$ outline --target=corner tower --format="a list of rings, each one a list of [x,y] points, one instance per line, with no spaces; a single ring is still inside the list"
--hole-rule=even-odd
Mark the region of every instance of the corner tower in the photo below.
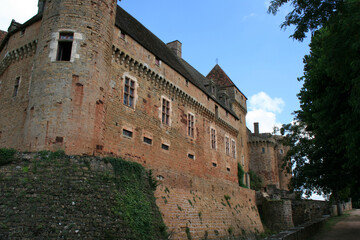
[[[103,139],[104,105],[107,99],[110,78],[112,45],[117,2],[113,0],[103,0],[99,1],[83,0],[39,0],[39,11],[43,15],[36,54],[34,62],[29,91],[29,101],[24,136],[24,144],[29,151],[65,149],[68,154],[92,154],[96,148],[101,148]],[[80,153],[78,149],[83,149]]]

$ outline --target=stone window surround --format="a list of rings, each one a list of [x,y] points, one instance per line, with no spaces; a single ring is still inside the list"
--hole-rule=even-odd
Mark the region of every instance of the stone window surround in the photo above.
[[[195,118],[195,114],[191,113],[193,112],[188,111],[187,114],[187,136],[189,136],[191,138],[195,138],[195,124],[196,120]],[[190,124],[189,116],[190,114],[193,118],[192,121],[193,119],[192,124],[192,136],[190,133],[190,127],[189,123]]]
[[[187,153],[187,157],[192,160],[195,160],[196,158],[195,152],[193,151],[188,151]],[[192,155],[193,157],[194,158],[190,158],[189,155]]]
[[[214,150],[218,149],[217,148],[217,143],[216,130],[215,128],[211,126],[210,129],[210,148]]]
[[[152,147],[153,143],[153,135],[150,133],[146,131],[143,131],[141,138],[141,142],[143,142],[143,144],[147,145],[151,145]],[[144,138],[147,138],[152,140],[152,143],[151,144],[144,142]]]
[[[125,72],[122,77],[121,79],[122,81],[121,85],[122,91],[121,99],[123,106],[125,106],[129,109],[130,109],[134,111],[136,110],[136,104],[138,99],[138,95],[137,91],[139,86],[137,78],[127,72]],[[132,81],[134,81],[135,86],[134,87],[134,98],[133,107],[127,106],[129,105],[124,104],[124,99],[125,83],[125,79],[128,78]]]
[[[15,79],[15,82],[13,90],[12,97],[16,97],[18,96],[21,84],[21,76],[17,76]]]
[[[60,29],[56,32],[52,32],[51,35],[50,47],[49,56],[51,62],[59,62],[55,59],[57,59],[58,46],[59,38],[61,33],[72,33],[74,34],[71,54],[70,62],[74,62],[75,60],[80,58],[80,56],[78,53],[78,49],[80,45],[80,42],[84,41],[83,40],[83,34],[79,33],[72,29]]]
[[[130,139],[128,140],[134,139],[134,127],[128,125],[124,125],[121,130],[121,137],[125,139]],[[132,137],[129,137],[123,134],[123,130],[129,131],[132,132]]]
[[[169,126],[170,128],[171,124],[172,106],[172,104],[171,99],[170,99],[163,95],[162,94],[160,100],[161,98],[159,113],[159,117],[162,125],[165,126]],[[163,120],[162,116],[163,114],[163,109],[162,111],[163,105],[163,100],[165,100],[169,102],[169,114],[168,123],[164,123]]]
[[[230,139],[228,135],[225,135],[225,154],[229,156],[230,154]]]
[[[235,160],[236,158],[236,143],[235,139],[231,139],[231,155]]]
[[[160,146],[161,150],[165,152],[169,152],[170,150],[171,145],[169,140],[162,138],[161,137],[161,141]],[[162,147],[163,144],[168,146],[170,148],[168,150],[164,150]]]

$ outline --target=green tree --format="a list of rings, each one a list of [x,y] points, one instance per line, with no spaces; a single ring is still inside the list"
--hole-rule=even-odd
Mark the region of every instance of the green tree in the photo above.
[[[301,41],[306,37],[305,33],[309,31],[313,31],[324,26],[329,21],[330,17],[342,10],[345,2],[350,2],[343,0],[272,0],[269,7],[268,12],[275,15],[283,5],[290,3],[293,7],[293,9],[286,17],[284,22],[282,23],[281,28],[285,28],[294,24],[295,30],[291,37],[297,40]]]
[[[293,147],[288,153],[296,167],[294,171],[293,187],[307,191],[315,191],[327,193],[332,193],[332,197],[337,201],[352,196],[355,200],[359,199],[360,185],[360,158],[358,151],[360,144],[360,1],[344,1],[341,12],[333,13],[321,29],[313,33],[310,48],[310,54],[304,57],[304,76],[299,79],[304,84],[298,96],[300,101],[301,110],[295,112],[297,124],[284,126],[287,133],[287,144]],[[327,2],[325,1],[313,1],[317,2]]]

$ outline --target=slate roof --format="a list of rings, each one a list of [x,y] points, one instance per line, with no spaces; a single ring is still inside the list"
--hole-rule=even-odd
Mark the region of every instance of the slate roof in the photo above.
[[[247,98],[237,87],[232,81],[230,78],[217,63],[214,68],[210,71],[206,77],[208,79],[212,80],[218,85],[222,87],[236,87],[239,92],[247,99]]]
[[[19,31],[20,31],[31,25],[36,22],[41,20],[42,19],[42,15],[40,12],[33,17],[27,21],[23,24],[18,25],[17,28],[12,30],[5,34],[5,36],[2,42],[0,40],[0,53],[4,47],[6,43],[12,35]]]
[[[213,99],[217,104],[221,106],[233,115],[237,120],[238,117],[233,111],[224,104],[214,97],[209,92],[204,85],[209,80],[194,68],[184,60],[175,55],[169,47],[149,30],[133,17],[122,8],[117,5],[116,21],[115,25],[121,29],[124,32],[135,40],[145,48],[156,56],[188,80],[205,93],[208,97]]]
[[[214,80],[218,85],[226,87],[230,87],[235,86],[235,85],[228,76],[218,64],[216,64],[214,68],[210,71],[206,77],[206,78]]]

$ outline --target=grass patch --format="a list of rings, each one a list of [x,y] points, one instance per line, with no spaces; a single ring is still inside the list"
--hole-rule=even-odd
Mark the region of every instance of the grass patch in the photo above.
[[[231,198],[229,195],[224,195],[224,198],[231,209],[231,205],[229,201]]]
[[[313,237],[310,239],[316,239],[320,236],[329,231],[334,225],[340,221],[341,221],[350,216],[348,213],[345,213],[341,216],[336,216],[328,218],[324,224],[321,228],[319,232]]]
[[[14,162],[14,156],[16,152],[16,150],[14,149],[0,148],[0,166],[1,166],[11,163],[13,160]]]

